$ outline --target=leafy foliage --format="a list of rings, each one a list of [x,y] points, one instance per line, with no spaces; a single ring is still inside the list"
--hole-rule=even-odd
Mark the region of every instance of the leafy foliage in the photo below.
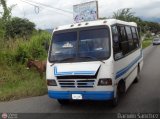
[[[5,21],[9,20],[11,17],[11,9],[8,8],[6,2],[6,0],[0,0],[0,2],[3,8],[3,15],[2,19]]]
[[[5,36],[8,38],[22,37],[24,39],[28,39],[29,37],[32,33],[35,27],[35,24],[26,19],[21,19],[23,18],[14,17],[16,18],[12,18],[10,22],[9,20],[6,24],[6,32]]]
[[[29,96],[33,96],[42,95],[46,93],[47,91],[45,83],[46,83],[44,79],[43,80],[40,78],[38,73],[33,70],[27,70],[25,64],[26,60],[29,58],[36,59],[40,59],[44,60],[47,56],[47,52],[45,44],[49,45],[50,35],[48,32],[42,31],[38,31],[34,29],[35,25],[35,24],[26,19],[16,18],[12,18],[10,12],[11,14],[11,9],[15,6],[7,7],[6,2],[5,0],[0,0],[0,5],[4,4],[3,5],[3,15],[1,19],[0,17],[0,101],[4,101]],[[24,40],[24,39],[28,39],[29,40]]]
[[[140,18],[135,16],[135,13],[131,11],[133,9],[129,8],[123,8],[125,9],[121,9],[116,12],[114,12],[112,18],[113,18],[125,21],[132,22],[136,22],[138,25],[139,26],[141,27],[142,32],[146,32],[148,31],[156,33],[160,32],[160,24],[153,22],[144,21]]]
[[[4,62],[8,65],[11,66],[16,63],[20,63],[23,64],[29,59],[39,59],[43,60],[46,59],[47,55],[47,50],[44,44],[48,44],[49,46],[50,34],[47,32],[44,31],[40,33],[37,32],[35,33],[34,34],[30,39],[31,40],[24,41],[20,39],[16,39],[16,41],[10,40],[4,45],[6,45],[0,53],[0,62]]]
[[[3,22],[1,18],[0,21],[0,38],[3,39],[5,33],[4,28]]]
[[[112,17],[116,19],[127,21],[133,21],[131,20],[135,19],[134,14],[134,12],[131,12],[131,8],[124,8],[126,9],[121,9],[116,12],[114,12]]]

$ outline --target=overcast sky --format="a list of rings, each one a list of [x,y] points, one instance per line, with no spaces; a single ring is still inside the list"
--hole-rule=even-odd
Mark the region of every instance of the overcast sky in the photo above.
[[[8,7],[14,4],[16,4],[17,5],[13,8],[12,13],[13,16],[17,16],[22,18],[26,18],[33,22],[37,25],[36,28],[46,29],[47,28],[51,28],[51,29],[57,26],[62,25],[68,24],[73,22],[73,15],[69,13],[60,11],[61,10],[56,10],[52,8],[43,7],[39,7],[39,11],[38,8],[24,2],[21,1],[31,1],[32,4],[35,4],[32,2],[44,3],[42,4],[48,5],[52,7],[59,8],[68,11],[73,11],[73,5],[78,4],[89,1],[93,1],[91,0],[7,0]],[[160,0],[98,0],[99,10],[99,16],[102,17],[107,17],[112,16],[112,14],[113,12],[123,8],[132,8],[133,10],[136,14],[135,15],[143,17],[159,17],[160,19]]]

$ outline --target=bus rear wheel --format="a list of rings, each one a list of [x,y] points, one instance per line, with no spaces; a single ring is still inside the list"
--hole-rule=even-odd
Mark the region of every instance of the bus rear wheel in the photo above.
[[[56,100],[60,103],[58,104],[65,105],[69,104],[69,102],[71,101],[67,100],[60,99]]]
[[[137,75],[134,81],[134,83],[138,83],[140,79],[140,68],[138,64],[137,71]]]

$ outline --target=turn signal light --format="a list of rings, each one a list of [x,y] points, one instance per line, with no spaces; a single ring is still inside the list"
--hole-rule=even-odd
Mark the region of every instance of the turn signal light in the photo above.
[[[98,86],[101,86],[112,85],[112,79],[108,78],[101,78],[103,79],[99,79]]]
[[[51,80],[47,80],[47,85],[50,86],[57,86],[57,84],[55,80],[53,79],[49,79]]]

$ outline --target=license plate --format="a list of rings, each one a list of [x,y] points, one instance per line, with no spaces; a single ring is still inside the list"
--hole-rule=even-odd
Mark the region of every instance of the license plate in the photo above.
[[[82,100],[82,95],[80,94],[72,94],[72,99],[77,100]]]

